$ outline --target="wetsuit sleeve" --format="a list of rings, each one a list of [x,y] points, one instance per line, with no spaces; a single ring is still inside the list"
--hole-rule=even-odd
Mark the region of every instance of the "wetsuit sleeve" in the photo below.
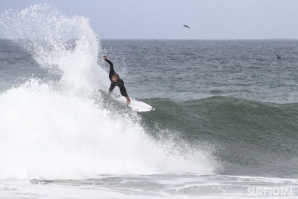
[[[114,69],[113,64],[110,60],[106,59],[104,60],[109,63],[110,67],[109,75],[109,79],[112,81],[111,77],[112,79],[112,77],[115,73]]]
[[[112,92],[116,85],[113,83],[111,83],[109,90],[109,92]]]
[[[123,85],[124,86],[120,87],[120,92],[122,96],[127,97],[128,97],[126,89],[124,85],[124,81],[122,80],[120,80]]]

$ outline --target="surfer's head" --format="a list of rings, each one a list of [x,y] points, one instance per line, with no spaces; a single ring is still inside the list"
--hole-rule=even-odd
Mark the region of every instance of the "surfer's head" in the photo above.
[[[120,78],[118,74],[117,73],[112,76],[112,80],[113,82],[117,82]]]

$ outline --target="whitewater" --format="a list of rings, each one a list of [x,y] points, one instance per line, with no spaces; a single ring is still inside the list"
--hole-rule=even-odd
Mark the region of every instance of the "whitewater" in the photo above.
[[[189,157],[180,155],[181,151],[175,149],[172,143],[159,143],[146,134],[145,129],[140,125],[138,116],[134,113],[119,113],[111,107],[105,107],[102,100],[104,92],[99,89],[107,89],[109,84],[106,71],[97,64],[98,54],[102,54],[99,41],[89,25],[89,21],[83,17],[66,18],[49,5],[35,5],[17,14],[7,12],[1,16],[3,35],[28,51],[40,66],[61,75],[61,79],[57,82],[44,83],[38,79],[32,78],[19,86],[14,87],[1,94],[0,103],[2,125],[0,130],[1,134],[1,163],[0,179],[77,179],[94,178],[104,174],[147,174],[212,172],[204,154],[199,151],[193,154],[184,151]],[[73,49],[67,45],[70,39],[75,40]],[[197,155],[199,159],[194,160],[193,155]],[[43,39],[39,40],[42,35]]]
[[[165,198],[195,198],[199,197],[226,198],[247,197],[249,187],[262,185],[270,188],[281,187],[292,187],[296,196],[298,181],[291,175],[274,176],[259,169],[260,173],[249,173],[255,160],[250,156],[242,161],[235,154],[245,151],[250,147],[254,150],[254,145],[247,144],[245,139],[237,140],[239,135],[233,134],[241,125],[241,120],[232,131],[228,127],[232,126],[234,122],[223,120],[231,113],[227,107],[242,111],[248,109],[252,115],[256,110],[250,107],[258,107],[271,113],[271,106],[263,102],[244,101],[233,99],[215,96],[219,91],[215,90],[207,94],[203,93],[193,101],[182,101],[183,97],[190,99],[195,95],[195,91],[187,92],[178,86],[174,86],[182,95],[154,88],[154,78],[161,79],[157,72],[149,78],[145,77],[152,69],[144,68],[149,72],[140,74],[145,80],[152,79],[151,87],[147,90],[145,85],[128,75],[128,63],[119,56],[125,56],[114,49],[104,46],[99,33],[95,33],[91,28],[89,19],[82,16],[69,17],[64,15],[52,5],[40,4],[31,6],[21,11],[8,10],[0,15],[0,32],[3,39],[0,42],[1,56],[0,91],[0,198]],[[138,98],[154,104],[156,111],[140,114],[131,111],[111,100],[107,93],[110,84],[106,66],[101,58],[104,53],[115,59],[117,69],[126,82],[128,89]],[[216,143],[218,137],[224,142],[227,138],[235,140],[226,144],[232,148],[227,154],[222,155],[229,147]],[[156,53],[144,50],[143,57],[152,61],[151,56]],[[146,49],[155,42],[142,42]],[[172,51],[172,43],[166,43],[167,51]],[[264,120],[275,120],[275,116],[268,116]],[[130,73],[139,72],[139,68],[132,68]],[[223,131],[215,133],[212,130],[217,128]],[[261,139],[267,139],[270,135],[265,134]],[[294,119],[296,114],[286,113]],[[180,74],[175,69],[172,76]],[[286,123],[281,122],[279,126],[285,127]],[[215,126],[209,127],[210,122],[214,122]],[[18,66],[20,60],[26,63]],[[290,164],[296,164],[289,157]],[[287,111],[282,107],[278,108],[282,111]],[[218,116],[209,114],[218,112]],[[253,121],[254,115],[247,121]],[[176,97],[178,101],[170,101]],[[120,93],[116,87],[115,92]]]

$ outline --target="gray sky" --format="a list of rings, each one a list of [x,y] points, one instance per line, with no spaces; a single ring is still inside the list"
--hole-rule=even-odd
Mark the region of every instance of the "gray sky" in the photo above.
[[[1,14],[5,10],[10,8],[20,10],[37,3],[52,3],[64,14],[68,16],[81,15],[90,18],[90,24],[100,38],[105,39],[298,39],[298,0],[104,0],[1,0],[0,9]],[[190,25],[191,29],[183,28],[184,24]]]

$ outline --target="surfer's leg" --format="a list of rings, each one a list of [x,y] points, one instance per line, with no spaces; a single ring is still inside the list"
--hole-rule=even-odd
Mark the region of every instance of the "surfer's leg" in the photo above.
[[[120,89],[120,92],[122,96],[127,97],[128,97],[126,89],[123,85]]]
[[[129,104],[131,100],[130,99],[127,94],[125,87],[124,86],[120,88],[120,92],[122,96],[124,96],[127,100],[127,106]]]

